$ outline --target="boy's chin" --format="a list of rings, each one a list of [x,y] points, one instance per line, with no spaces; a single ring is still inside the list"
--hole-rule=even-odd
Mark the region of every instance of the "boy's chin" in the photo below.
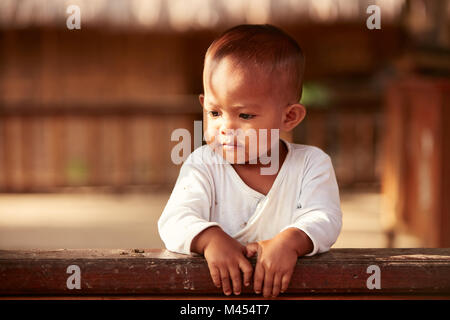
[[[249,161],[248,160],[248,156],[241,147],[225,147],[221,145],[217,145],[213,147],[212,145],[209,146],[214,148],[213,149],[215,153],[222,157],[223,159],[232,164],[244,164]]]
[[[222,149],[222,150],[218,152],[226,161],[232,164],[245,164],[247,161],[247,155],[239,153],[233,150],[228,150]]]
[[[253,164],[258,162],[257,160],[257,156],[252,157],[247,153],[243,154],[240,152],[233,151],[227,150],[223,150],[220,152],[219,150],[218,154],[222,156],[226,161],[232,164]]]

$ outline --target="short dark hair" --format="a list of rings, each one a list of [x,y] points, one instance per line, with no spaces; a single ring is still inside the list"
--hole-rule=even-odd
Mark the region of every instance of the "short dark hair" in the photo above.
[[[258,25],[242,24],[227,30],[214,40],[208,49],[205,56],[205,63],[213,61],[217,62],[226,57],[231,57],[238,64],[243,65],[252,64],[258,67],[268,68],[269,72],[280,72],[287,74],[298,102],[301,99],[304,68],[304,55],[302,50],[296,41],[290,36],[279,28],[268,24]]]

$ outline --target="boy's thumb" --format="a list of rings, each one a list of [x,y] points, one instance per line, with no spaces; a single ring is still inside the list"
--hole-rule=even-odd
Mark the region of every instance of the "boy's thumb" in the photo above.
[[[259,246],[257,242],[253,242],[246,245],[246,256],[249,258],[255,255],[258,251],[258,246]]]

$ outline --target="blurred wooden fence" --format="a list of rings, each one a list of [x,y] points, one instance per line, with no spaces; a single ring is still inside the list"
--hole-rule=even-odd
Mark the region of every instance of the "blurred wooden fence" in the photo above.
[[[294,141],[320,147],[331,156],[338,182],[340,187],[355,187],[360,186],[375,187],[379,186],[382,167],[381,155],[383,126],[383,117],[382,108],[379,103],[369,103],[365,105],[356,104],[338,105],[329,109],[309,109],[304,121],[295,132]]]
[[[177,128],[193,129],[193,120],[202,118],[197,97],[190,94],[202,92],[202,73],[204,53],[213,39],[223,30],[209,30],[186,32],[139,32],[123,29],[113,31],[104,27],[82,29],[89,32],[70,32],[63,23],[61,27],[43,27],[0,30],[0,192],[52,191],[65,187],[88,186],[121,188],[127,186],[172,185],[178,174],[178,167],[170,160],[170,151],[177,142],[170,142],[170,133]],[[381,101],[372,101],[372,95],[382,95],[380,88],[373,88],[373,77],[385,63],[397,55],[401,48],[402,32],[397,26],[383,26],[383,32],[368,33],[359,23],[326,24],[286,24],[286,30],[304,47],[308,62],[304,79],[321,84],[324,79],[333,80],[330,90],[351,100],[322,104],[330,107],[323,109],[311,107],[307,104],[308,114],[306,120],[294,131],[294,141],[319,146],[331,155],[340,187],[350,187],[361,183],[378,185],[380,180],[380,135],[382,131]],[[176,97],[160,103],[154,100],[162,97]],[[327,41],[320,40],[323,34],[327,34]]]
[[[45,106],[41,108],[21,107],[0,108],[0,192],[38,192],[55,191],[65,187],[89,186],[96,187],[111,187],[117,191],[129,186],[158,186],[171,188],[177,176],[179,167],[171,162],[171,150],[179,142],[171,140],[171,133],[178,128],[186,128],[193,134],[194,120],[201,120],[200,108],[195,96],[189,96],[185,101],[153,106],[111,106],[68,107],[62,108]],[[340,186],[347,187],[362,183],[378,185],[380,173],[379,159],[380,136],[382,124],[380,111],[376,108],[360,108],[348,107],[331,109],[310,109],[304,123],[300,125],[294,134],[294,141],[319,146],[331,155]]]
[[[178,112],[169,108],[146,108],[118,106],[108,108],[82,108],[76,109],[40,108],[38,112],[30,108],[17,108],[2,112],[0,119],[0,189],[7,192],[40,191],[51,191],[56,188],[75,186],[103,186],[119,188],[132,185],[155,185],[171,183],[176,178],[178,169],[170,159],[171,149],[177,143],[170,140],[172,131],[177,128],[186,128],[192,130],[194,120],[200,118],[198,114],[193,114],[188,111]]]

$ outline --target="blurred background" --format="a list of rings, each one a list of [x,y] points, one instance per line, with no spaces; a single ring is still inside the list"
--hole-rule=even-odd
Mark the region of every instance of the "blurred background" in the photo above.
[[[306,69],[303,102],[307,109],[307,119],[286,139],[320,147],[331,156],[339,183],[344,217],[343,229],[335,247],[450,247],[450,1],[400,0],[367,1],[361,0],[150,0],[0,0],[0,249],[50,248],[163,248],[156,223],[169,197],[180,167],[172,163],[170,153],[178,141],[171,141],[171,132],[179,127],[193,131],[195,120],[201,120],[201,108],[197,97],[202,91],[202,72],[204,53],[213,39],[229,27],[243,23],[269,23],[277,25],[293,36],[305,51]],[[381,29],[368,29],[366,22],[373,12],[365,11],[371,4],[380,6]],[[71,4],[80,7],[81,29],[68,29],[66,22],[74,12],[66,10]]]

